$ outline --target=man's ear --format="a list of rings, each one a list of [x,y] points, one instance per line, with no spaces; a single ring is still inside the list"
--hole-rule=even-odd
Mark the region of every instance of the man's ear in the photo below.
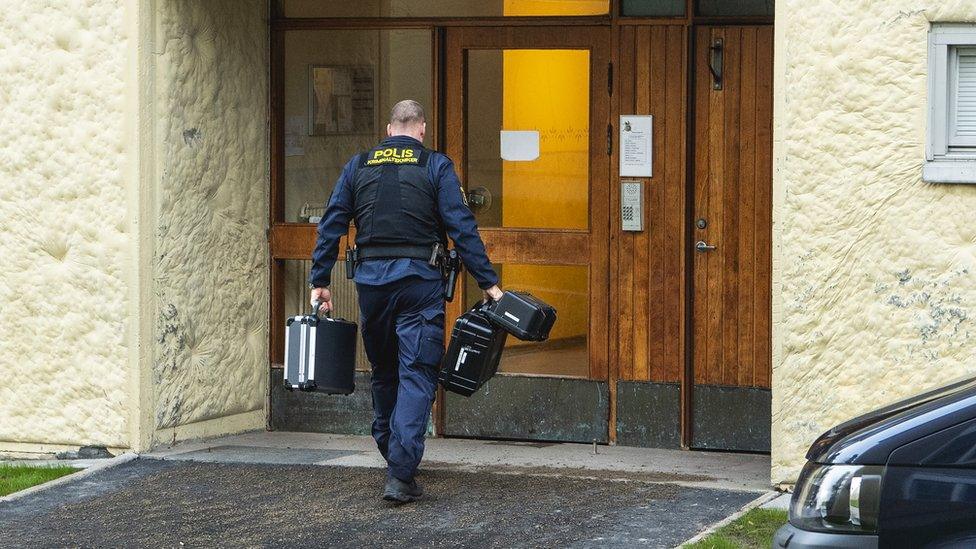
[[[420,134],[421,138],[422,139],[419,140],[423,142],[426,132],[426,123],[425,121],[422,125]]]
[[[388,137],[392,137],[393,135],[392,126],[391,124],[387,124],[386,128]]]

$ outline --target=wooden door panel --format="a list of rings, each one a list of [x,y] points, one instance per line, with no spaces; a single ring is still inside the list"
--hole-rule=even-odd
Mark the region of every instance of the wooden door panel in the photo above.
[[[635,289],[635,270],[643,267],[634,262],[635,238],[634,233],[621,232],[618,216],[613,215],[613,233],[616,239],[615,254],[615,288],[612,320],[614,324],[614,331],[618,336],[614,351],[618,378],[622,380],[634,380],[634,350],[636,341],[642,334],[636,329],[643,324],[642,319],[634,319],[634,305],[640,294]],[[620,112],[627,112],[636,108],[636,48],[637,27],[625,26],[620,28],[620,53],[619,62],[621,69],[616,77],[616,86],[620,99]],[[613,212],[620,210],[619,197],[614,196]],[[614,162],[614,181],[618,178],[619,165]]]
[[[770,379],[771,219],[772,29],[768,26],[699,28],[696,34],[696,49],[694,220],[704,219],[707,226],[694,228],[694,240],[716,246],[716,250],[694,253],[694,383],[699,384],[768,388]],[[721,89],[713,89],[714,78],[709,67],[716,38],[723,40]]]
[[[614,258],[613,313],[611,317],[617,342],[614,361],[618,369],[617,376],[621,381],[680,382],[684,370],[685,344],[685,266],[686,134],[687,56],[686,29],[681,25],[658,26],[621,26],[618,65],[615,88],[621,114],[653,114],[653,178],[643,178],[645,195],[645,230],[640,232],[622,232],[617,214],[613,216]],[[619,211],[619,199],[614,194],[611,210]]]

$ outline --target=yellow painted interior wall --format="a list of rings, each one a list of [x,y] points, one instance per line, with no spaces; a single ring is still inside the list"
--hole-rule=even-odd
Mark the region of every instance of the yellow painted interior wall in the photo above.
[[[603,15],[609,12],[609,0],[504,0],[504,16],[534,16],[567,15],[583,16],[588,15]]]
[[[506,50],[503,59],[503,130],[536,130],[540,132],[540,158],[529,162],[502,161],[503,200],[503,226],[586,230],[588,226],[589,166],[589,52],[585,50]],[[557,308],[558,320],[551,335],[553,339],[585,336],[588,326],[588,270],[584,267],[560,267],[511,264],[504,267],[504,284],[513,289],[525,289]],[[566,2],[506,0],[504,15],[545,15],[566,10]],[[579,15],[605,13],[606,1],[574,1]]]

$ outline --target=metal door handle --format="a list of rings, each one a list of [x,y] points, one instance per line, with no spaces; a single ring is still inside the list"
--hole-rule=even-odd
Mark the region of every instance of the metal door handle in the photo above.
[[[698,252],[703,252],[716,250],[717,246],[707,244],[705,241],[700,240],[696,243],[695,248]]]
[[[724,38],[715,38],[709,49],[710,53],[710,57],[708,65],[709,70],[713,78],[712,90],[723,90],[723,84],[724,47]]]
[[[469,191],[465,196],[468,205],[472,212],[478,213],[491,207],[492,200],[492,193],[486,188],[482,186]]]

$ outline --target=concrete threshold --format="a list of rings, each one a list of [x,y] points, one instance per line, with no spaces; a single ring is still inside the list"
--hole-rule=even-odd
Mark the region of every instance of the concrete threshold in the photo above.
[[[615,446],[596,446],[584,444],[492,441],[486,440],[429,438],[421,470],[450,470],[504,474],[585,478],[621,482],[665,483],[698,488],[760,492],[770,492],[770,457],[761,455],[687,451]],[[165,460],[185,460],[224,463],[257,463],[381,468],[385,466],[370,437],[292,432],[254,432],[211,439],[180,443],[174,446],[159,448],[141,457]]]

